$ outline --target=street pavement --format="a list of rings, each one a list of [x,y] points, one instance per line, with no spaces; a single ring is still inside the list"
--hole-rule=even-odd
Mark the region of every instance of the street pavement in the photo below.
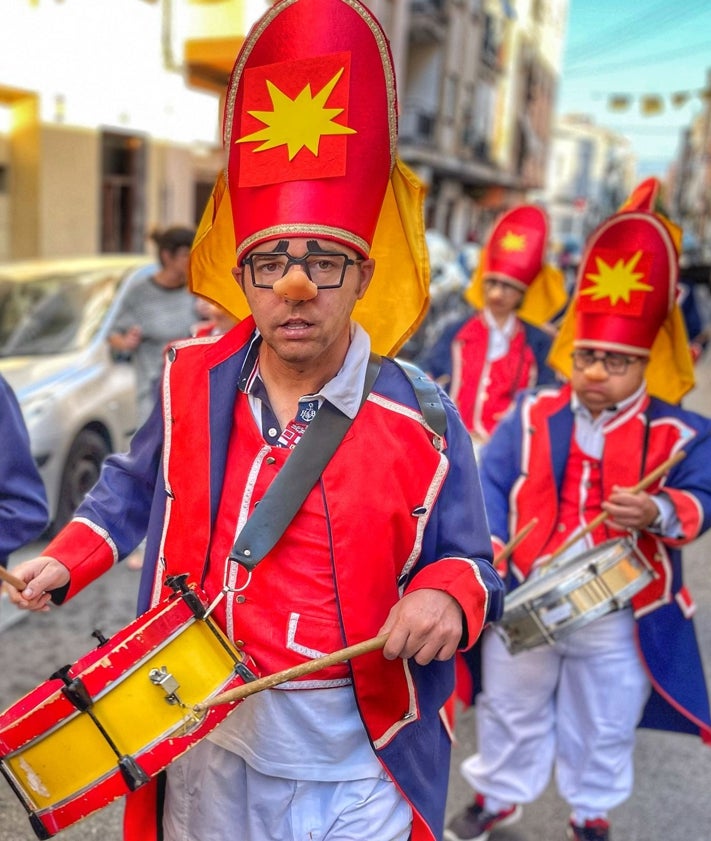
[[[139,575],[120,564],[63,607],[43,614],[17,616],[6,602],[0,609],[0,711],[48,678],[60,666],[74,662],[97,644],[91,633],[99,629],[107,638],[132,620]],[[640,730],[635,754],[636,784],[632,798],[612,813],[612,841],[711,841],[711,750],[694,737]],[[522,821],[493,835],[491,841],[564,841],[567,809],[551,783],[538,801],[525,807]],[[711,677],[711,531],[685,550],[686,580],[699,606],[695,619],[708,673]],[[457,770],[462,759],[475,750],[475,709],[459,714],[451,768],[448,816],[468,804],[470,795]],[[119,800],[56,836],[64,841],[120,840],[123,803]],[[0,778],[0,841],[31,841],[36,838],[22,806],[4,779]],[[698,388],[684,401],[687,407],[711,416],[711,359],[704,359],[697,370]],[[27,548],[12,560],[41,553],[41,543]],[[126,710],[126,726],[130,728],[132,718],[141,714],[141,710]],[[228,841],[241,841],[238,832]]]

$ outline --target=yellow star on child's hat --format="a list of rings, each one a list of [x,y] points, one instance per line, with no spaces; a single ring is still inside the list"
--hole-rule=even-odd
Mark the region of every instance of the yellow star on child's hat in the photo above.
[[[517,234],[509,229],[500,241],[501,247],[504,251],[517,252],[521,252],[525,251],[526,245],[526,238],[525,234]]]
[[[593,302],[607,297],[614,306],[620,299],[629,304],[631,291],[652,291],[653,287],[640,281],[644,276],[644,272],[636,272],[635,269],[642,255],[642,251],[638,250],[626,264],[621,257],[611,266],[599,257],[595,258],[597,274],[588,273],[584,276],[593,284],[582,290],[579,294],[590,296]]]
[[[267,84],[273,107],[273,111],[249,111],[250,115],[265,123],[266,127],[238,139],[237,143],[265,141],[253,151],[257,152],[283,145],[288,146],[288,155],[290,162],[302,148],[306,147],[317,157],[320,137],[324,135],[340,135],[357,133],[352,128],[333,122],[333,119],[343,112],[344,108],[324,108],[325,104],[343,72],[342,67],[319,92],[312,96],[310,83],[292,100],[274,84],[267,80]]]

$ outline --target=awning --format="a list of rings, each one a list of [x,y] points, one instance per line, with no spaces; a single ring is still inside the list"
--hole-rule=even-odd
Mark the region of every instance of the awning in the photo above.
[[[186,70],[187,81],[191,86],[223,94],[226,88],[238,53],[244,41],[244,35],[219,38],[186,39],[184,50],[184,62]]]

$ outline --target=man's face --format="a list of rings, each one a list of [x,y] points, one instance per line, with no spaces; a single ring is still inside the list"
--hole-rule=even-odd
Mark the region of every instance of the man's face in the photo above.
[[[485,277],[483,285],[484,289],[484,306],[499,320],[504,320],[520,306],[523,298],[523,291],[503,278],[493,275]]]
[[[334,288],[316,288],[311,284],[310,291],[299,292],[310,287],[303,264],[290,265],[284,279],[293,282],[277,284],[276,289],[255,287],[250,266],[242,265],[233,269],[233,275],[243,289],[258,328],[268,346],[282,362],[303,370],[329,359],[342,361],[349,343],[351,313],[356,303],[365,293],[373,273],[374,260],[362,260],[352,249],[340,244],[308,237],[274,240],[261,244],[248,254],[276,252],[299,258],[320,249],[324,254],[323,266],[328,266],[328,252],[343,254],[354,263],[346,265],[342,284]],[[313,281],[319,282],[320,263],[311,270]],[[273,263],[278,267],[286,261],[284,255]],[[271,271],[271,262],[266,260],[265,276]],[[264,260],[259,257],[259,262],[252,265],[263,266]]]
[[[603,410],[611,408],[636,392],[643,383],[646,364],[646,358],[629,354],[613,353],[579,346],[574,352],[571,385],[581,401],[595,417]]]

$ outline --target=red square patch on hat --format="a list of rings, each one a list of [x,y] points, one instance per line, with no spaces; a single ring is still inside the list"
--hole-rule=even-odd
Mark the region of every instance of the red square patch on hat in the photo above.
[[[637,317],[642,314],[648,294],[655,289],[648,282],[652,265],[652,256],[641,249],[622,255],[619,249],[595,248],[590,255],[583,274],[578,294],[577,307],[580,312],[614,313],[620,315]]]
[[[244,93],[239,137],[234,143],[240,145],[239,187],[251,187],[297,180],[308,180],[344,176],[346,169],[348,135],[357,133],[348,123],[348,105],[350,85],[350,53],[344,52],[311,58],[282,62],[244,69]]]

